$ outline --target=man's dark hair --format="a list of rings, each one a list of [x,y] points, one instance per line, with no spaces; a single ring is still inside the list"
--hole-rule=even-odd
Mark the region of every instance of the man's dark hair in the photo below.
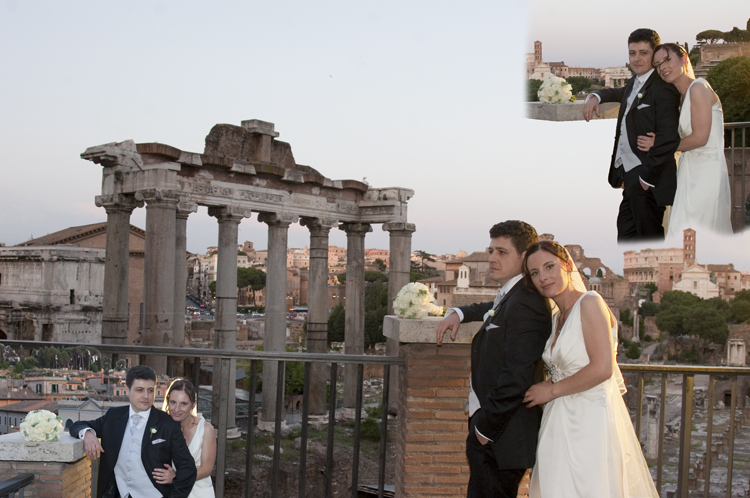
[[[651,29],[647,28],[641,28],[632,32],[629,36],[628,41],[628,46],[632,43],[646,42],[650,43],[652,49],[661,44],[660,43],[660,38],[657,32]]]
[[[508,220],[494,225],[490,230],[490,238],[506,237],[510,239],[512,243],[519,255],[526,251],[530,246],[538,241],[538,235],[535,229],[530,225],[522,221],[514,220]]]
[[[141,380],[150,380],[156,383],[157,378],[154,370],[147,366],[143,365],[136,365],[129,369],[126,375],[126,384],[129,389],[132,387],[134,380],[140,379]]]

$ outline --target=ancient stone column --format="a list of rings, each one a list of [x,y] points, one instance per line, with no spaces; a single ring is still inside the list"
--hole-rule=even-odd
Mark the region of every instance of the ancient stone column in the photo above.
[[[412,235],[415,230],[415,224],[407,223],[391,222],[382,224],[383,231],[389,231],[389,270],[388,315],[393,314],[393,299],[403,286],[410,282],[411,259],[411,243]],[[399,383],[398,376],[391,373],[389,386],[389,412],[395,416],[397,410],[397,402],[399,394]],[[386,337],[386,356],[399,356],[399,341]]]
[[[328,316],[327,303],[328,291],[328,239],[330,230],[336,221],[316,218],[303,218],[301,224],[308,227],[310,234],[308,291],[307,338],[307,352],[314,353],[326,353],[328,349],[328,332],[327,328]],[[328,376],[326,365],[321,363],[313,363],[311,367],[311,374],[309,400],[311,415],[324,415],[326,411],[326,384]]]
[[[173,343],[175,268],[175,240],[176,208],[179,198],[175,191],[158,189],[149,189],[136,192],[136,199],[146,201],[146,230],[144,264],[144,327],[142,341],[144,345],[171,347]],[[158,375],[166,373],[166,357],[150,355],[145,357],[145,364],[153,368]]]
[[[130,196],[117,194],[109,196],[96,196],[96,206],[104,207],[107,214],[106,251],[103,299],[102,344],[112,344],[123,345],[127,344],[127,337],[129,316],[128,308],[129,249],[130,217],[134,208],[144,205]]]
[[[346,284],[345,321],[345,354],[364,354],[364,321],[365,315],[364,308],[365,286],[364,274],[365,234],[372,231],[371,225],[366,223],[344,223],[339,226],[347,233],[347,261]],[[356,401],[357,377],[356,365],[348,364],[344,366],[344,417],[353,418]]]
[[[176,347],[183,347],[185,343],[185,298],[187,278],[187,270],[186,261],[187,253],[186,246],[187,242],[186,229],[188,216],[192,213],[197,212],[197,204],[190,202],[180,202],[177,206],[176,212],[175,265],[174,310],[173,342]],[[184,358],[173,356],[171,376],[178,377],[184,376]]]
[[[286,336],[287,252],[288,227],[299,219],[295,216],[281,215],[273,213],[260,213],[258,220],[268,225],[268,252],[267,263],[264,350],[280,352],[285,351],[286,341]],[[265,361],[263,367],[262,412],[258,424],[260,430],[273,430],[275,415],[277,380],[277,362]],[[277,401],[283,404],[283,399]]]
[[[250,210],[244,210],[230,207],[209,207],[209,215],[217,218],[219,226],[216,284],[214,337],[214,349],[236,350],[237,316],[237,263],[238,227],[243,218],[251,215]],[[222,375],[220,361],[213,361],[212,424],[218,427],[220,403],[220,390],[227,387],[219,385]],[[228,435],[235,437],[239,436],[236,424],[234,386],[236,366],[236,360],[230,360],[230,378],[232,382],[229,400],[227,418]]]

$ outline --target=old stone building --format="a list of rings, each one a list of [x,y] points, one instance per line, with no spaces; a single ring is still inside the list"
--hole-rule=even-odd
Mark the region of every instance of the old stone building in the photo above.
[[[713,278],[712,273],[702,266],[695,264],[681,271],[680,280],[673,285],[672,290],[690,293],[704,299],[711,299],[719,296],[719,286]]]
[[[143,294],[145,231],[130,224],[127,235],[129,243],[129,250],[124,277],[128,281],[127,312],[115,318],[125,325],[127,332],[127,344],[139,344],[141,340],[140,334],[142,330]],[[53,246],[58,248],[73,246],[77,247],[102,249],[102,257],[106,257],[107,222],[98,223],[68,228],[40,237],[34,238],[22,243],[18,246],[31,248],[45,246]],[[86,342],[101,342],[101,327],[102,319],[101,314],[102,298],[101,294],[104,287],[104,272],[101,268],[98,274],[99,304],[100,308],[97,323],[98,336],[96,341]]]
[[[45,246],[28,247],[0,247],[0,338],[6,339],[92,343],[101,343],[101,335],[105,250],[70,246]]]
[[[656,284],[660,293],[672,290],[674,283],[678,282],[683,269],[695,264],[696,244],[696,232],[690,228],[683,231],[683,248],[644,249],[640,251],[624,251],[624,270],[625,278],[630,282],[630,294],[636,296],[646,284]]]

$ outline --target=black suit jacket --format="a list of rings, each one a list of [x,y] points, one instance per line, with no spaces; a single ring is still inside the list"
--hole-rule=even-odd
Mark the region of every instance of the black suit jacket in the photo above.
[[[195,462],[189,451],[179,424],[164,412],[152,407],[143,436],[141,458],[144,466],[153,485],[166,498],[183,498],[189,496],[196,478],[196,469]],[[109,409],[105,415],[93,421],[78,421],[70,427],[69,434],[77,439],[84,428],[92,428],[100,439],[104,451],[100,460],[97,490],[97,498],[118,496],[114,469],[117,462],[129,416],[129,405]],[[155,482],[151,472],[156,468],[164,468],[164,464],[173,464],[176,469],[176,475],[171,485],[162,485]],[[164,442],[157,444],[151,442],[164,438]],[[155,428],[156,432],[152,434],[150,428]]]
[[[534,465],[542,411],[540,407],[527,408],[523,403],[524,394],[535,381],[535,374],[540,366],[540,359],[551,330],[551,313],[546,301],[541,295],[527,288],[523,279],[509,290],[495,314],[486,321],[472,340],[471,351],[471,365],[472,385],[482,407],[474,413],[470,424],[491,441],[499,469],[514,469],[529,468]],[[479,321],[493,306],[492,301],[459,308],[464,314],[464,321]]]
[[[677,168],[674,156],[680,141],[678,131],[680,95],[677,89],[671,84],[664,82],[655,70],[639,90],[640,98],[636,97],[625,119],[629,145],[634,154],[640,159],[642,167],[639,175],[647,183],[654,185],[652,191],[658,206],[672,205],[676,189],[676,174]],[[635,81],[635,75],[625,87],[599,90],[595,93],[601,97],[601,102],[620,102],[615,138],[615,142],[609,170],[609,183],[614,188],[620,188],[623,180],[623,169],[614,167],[617,153],[617,145],[620,138],[621,125],[627,105],[627,100]],[[646,154],[637,148],[637,137],[652,132],[656,135],[654,145]]]

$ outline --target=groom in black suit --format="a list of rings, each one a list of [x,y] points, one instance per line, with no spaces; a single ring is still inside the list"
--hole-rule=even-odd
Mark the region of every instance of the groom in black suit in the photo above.
[[[461,322],[484,321],[471,343],[471,389],[469,399],[469,433],[465,444],[471,472],[467,497],[472,498],[513,498],[517,496],[518,486],[526,470],[534,465],[542,411],[539,406],[528,408],[522,404],[525,393],[537,379],[540,369],[540,358],[551,330],[551,313],[546,301],[540,294],[526,287],[522,274],[522,263],[527,248],[539,240],[533,227],[521,221],[507,221],[494,225],[490,231],[489,264],[492,278],[502,286],[494,302],[481,303],[449,310],[438,328],[436,341],[439,347],[447,330],[451,330],[451,339],[455,340]]]
[[[674,199],[676,188],[676,164],[674,155],[680,140],[678,133],[680,94],[674,86],[663,81],[652,66],[655,45],[660,45],[659,35],[651,29],[638,29],[629,35],[628,42],[630,68],[636,74],[625,87],[599,90],[588,97],[584,106],[584,118],[589,122],[594,112],[599,116],[599,103],[620,102],[614,147],[609,172],[609,183],[614,188],[624,188],[623,197],[617,218],[618,242],[654,239],[664,239],[663,219],[666,206],[671,205]],[[650,133],[655,133],[655,143],[648,152],[640,151],[637,146],[637,137]]]
[[[71,436],[83,439],[86,453],[92,460],[102,456],[98,475],[97,498],[155,498],[159,497],[182,498],[189,496],[196,478],[196,466],[186,444],[180,425],[164,412],[153,407],[156,376],[153,370],[146,366],[134,366],[128,370],[126,380],[130,405],[109,409],[105,415],[93,421],[78,421],[68,429]],[[173,463],[176,468],[176,475],[171,484],[158,484],[153,477],[153,470]]]

